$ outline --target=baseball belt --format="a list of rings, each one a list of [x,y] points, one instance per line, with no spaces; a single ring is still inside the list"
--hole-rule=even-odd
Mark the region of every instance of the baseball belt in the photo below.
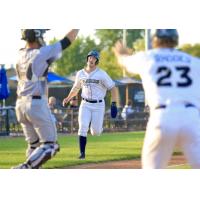
[[[104,100],[90,100],[83,98],[81,98],[87,102],[92,103],[99,103],[103,101]]]
[[[163,104],[161,105],[159,105],[154,108],[156,109],[164,109],[168,106]],[[190,107],[194,107],[196,106],[190,103],[187,103],[183,105],[187,108]]]

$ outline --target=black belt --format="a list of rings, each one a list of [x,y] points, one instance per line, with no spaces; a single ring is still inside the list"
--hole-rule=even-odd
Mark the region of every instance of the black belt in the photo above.
[[[87,102],[92,103],[99,103],[103,101],[104,100],[90,100],[83,98],[81,98]]]
[[[159,105],[154,108],[156,109],[164,109],[168,106],[166,105]],[[190,107],[194,107],[196,106],[190,103],[187,103],[183,105],[187,108]]]
[[[32,96],[32,99],[42,99],[42,97],[40,96]]]

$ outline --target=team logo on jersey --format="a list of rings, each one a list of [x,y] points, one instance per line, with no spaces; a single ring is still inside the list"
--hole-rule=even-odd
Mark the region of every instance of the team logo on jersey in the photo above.
[[[92,79],[87,79],[85,80],[81,80],[82,84],[85,85],[91,83],[99,84],[100,82],[100,80]]]
[[[100,81],[95,79],[88,79],[87,78],[86,83],[94,83],[99,84]]]

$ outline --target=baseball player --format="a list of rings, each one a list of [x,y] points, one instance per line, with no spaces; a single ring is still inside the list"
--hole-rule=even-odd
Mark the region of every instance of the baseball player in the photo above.
[[[131,73],[139,74],[142,80],[147,102],[150,108],[150,116],[145,136],[142,153],[142,168],[166,168],[174,149],[174,148],[177,143],[180,147],[192,168],[200,168],[200,119],[199,115],[200,107],[200,60],[184,52],[175,49],[178,43],[178,33],[176,29],[156,29],[152,35],[152,45],[153,49],[130,56],[127,53],[127,49],[123,47],[122,43],[118,42],[115,47],[114,50],[119,62]]]
[[[78,130],[79,140],[80,155],[79,159],[85,159],[85,151],[87,140],[87,133],[90,126],[91,135],[98,135],[98,136],[102,133],[103,129],[103,122],[104,118],[105,106],[104,98],[107,90],[111,90],[112,101],[111,108],[111,114],[114,119],[117,114],[116,99],[116,89],[115,84],[105,71],[104,71],[97,66],[99,62],[99,52],[93,50],[88,53],[87,58],[87,66],[81,70],[77,73],[75,82],[69,94],[63,101],[63,106],[69,102],[73,97],[77,95],[80,89],[82,89],[82,101],[79,110],[79,114],[78,118],[79,124],[79,132]]]
[[[54,61],[59,58],[63,50],[65,50],[75,39],[78,33],[78,29],[74,29],[67,33],[63,39],[52,45],[45,46],[45,43],[43,39],[43,35],[47,29],[22,29],[22,39],[26,41],[26,47],[20,50],[16,67],[18,79],[16,110],[18,120],[21,124],[28,146],[26,153],[27,159],[26,161],[18,166],[14,167],[16,169],[33,169],[40,168],[45,162],[53,157],[59,150],[59,145],[57,142],[57,133],[54,121],[53,120],[50,109],[48,105],[47,92],[47,74],[49,65]]]

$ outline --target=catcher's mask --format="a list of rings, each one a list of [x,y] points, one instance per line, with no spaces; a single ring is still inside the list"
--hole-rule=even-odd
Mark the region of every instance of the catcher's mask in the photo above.
[[[98,64],[99,62],[100,57],[98,52],[95,50],[93,50],[89,52],[87,56],[87,61],[89,56],[93,56],[97,59],[95,64]]]
[[[33,42],[37,42],[42,46],[46,45],[45,44],[45,42],[43,38],[43,34],[47,31],[51,29],[22,29],[21,31],[22,37],[21,39],[31,43]]]

